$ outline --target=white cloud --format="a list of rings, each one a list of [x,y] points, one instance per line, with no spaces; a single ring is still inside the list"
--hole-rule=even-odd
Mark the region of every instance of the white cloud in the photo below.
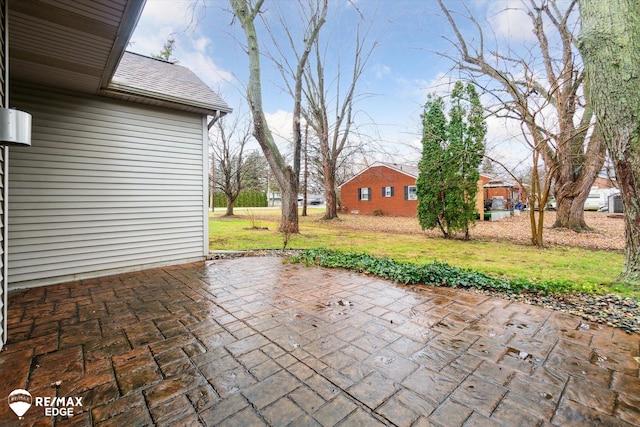
[[[531,18],[529,17],[521,0],[506,0],[504,1],[497,1],[491,2],[487,11],[487,20],[492,30],[497,36],[508,40],[517,41],[531,41],[535,40],[535,36],[532,31],[532,27]]]
[[[218,66],[214,61],[210,53],[215,46],[211,38],[199,34],[199,30],[195,23],[193,0],[148,0],[146,4],[128,50],[144,55],[150,55],[159,53],[169,37],[174,37],[175,43],[172,58],[178,59],[180,65],[190,69],[208,85],[216,90],[228,83],[234,83],[235,79],[233,73]]]
[[[154,23],[157,25],[176,25],[186,27],[193,21],[193,9],[191,0],[173,0],[169,1],[163,0],[148,0],[145,5],[141,22],[145,21]]]
[[[207,54],[197,51],[180,49],[177,53],[180,60],[180,64],[190,69],[209,86],[215,89],[227,83],[233,83],[235,79],[232,73],[217,66],[213,60]]]
[[[495,116],[490,116],[485,119],[487,126],[486,150],[488,155],[508,164],[514,164],[529,156],[530,151],[526,146],[520,125],[516,120],[500,118]]]
[[[275,142],[283,156],[285,156],[292,151],[293,129],[292,130],[293,122],[293,113],[288,111],[278,110],[273,113],[265,113],[265,117],[270,130],[274,138]]]
[[[377,79],[381,79],[385,76],[390,74],[392,69],[388,66],[383,64],[377,64],[373,66],[373,70]]]
[[[206,37],[201,37],[195,40],[194,39],[193,44],[195,48],[198,52],[205,52],[207,48],[211,43],[211,39],[210,39]]]
[[[446,98],[451,93],[453,86],[457,80],[444,72],[440,71],[432,80],[418,79],[414,79],[410,80],[406,79],[398,79],[398,83],[404,87],[404,95],[413,99],[414,99],[421,109],[424,105],[429,95],[434,95]]]
[[[193,18],[189,7],[190,3],[186,0],[165,1],[155,0],[149,0],[146,3],[141,17],[137,25],[135,32],[128,49],[144,55],[148,55],[158,53],[162,48],[169,37],[173,34],[184,32],[188,27]]]
[[[425,85],[423,87],[425,91],[425,101],[426,99],[426,95],[433,94],[444,97],[448,96],[450,94],[457,79],[451,78],[453,77],[441,71],[431,81],[422,83]]]
[[[293,117],[293,113],[288,111],[278,110],[273,113],[265,113],[266,120],[269,127],[274,136],[277,136],[283,139],[291,141],[293,132],[292,129]]]

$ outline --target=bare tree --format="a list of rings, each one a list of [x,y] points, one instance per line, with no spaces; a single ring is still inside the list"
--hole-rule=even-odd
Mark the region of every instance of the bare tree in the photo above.
[[[265,0],[230,0],[235,16],[241,24],[246,38],[249,61],[249,79],[247,87],[247,96],[254,123],[254,136],[260,145],[281,190],[282,200],[282,211],[280,231],[284,233],[299,233],[297,204],[301,161],[301,106],[303,73],[312,47],[326,19],[328,0],[318,0],[311,2],[305,15],[309,21],[305,23],[305,27],[301,52],[295,49],[295,63],[292,82],[286,81],[292,87],[293,101],[293,164],[289,165],[279,150],[265,117],[262,98],[262,85],[260,59],[261,55],[255,21]],[[297,47],[296,39],[288,38],[293,48]]]
[[[302,213],[303,217],[307,216],[307,212],[309,181],[309,127],[308,122],[305,125],[304,139],[303,154],[304,157],[303,162],[304,170],[303,175],[302,194],[303,192]]]
[[[211,149],[214,174],[214,188],[225,194],[227,203],[226,216],[234,216],[234,203],[246,183],[246,175],[248,171],[244,150],[251,137],[251,121],[241,125],[241,116],[235,116],[233,122],[226,118],[218,119],[214,125],[215,131],[213,137],[210,136],[209,143]]]
[[[547,143],[543,140],[534,138],[527,138],[527,144],[533,147],[531,151],[531,156],[532,166],[525,172],[517,174],[507,165],[495,158],[485,155],[485,159],[497,165],[522,188],[527,187],[526,182],[530,184],[527,190],[527,203],[529,207],[529,213],[531,236],[531,243],[535,246],[540,247],[544,247],[544,226],[545,208],[549,202],[553,179],[553,171],[548,164],[541,160],[541,150],[534,147],[541,146]]]
[[[527,132],[523,132],[528,144],[531,148],[532,165],[529,190],[527,194],[528,198],[530,226],[531,228],[531,241],[534,246],[540,247],[544,247],[544,221],[545,211],[551,190],[556,165],[552,162],[544,161],[548,143],[541,133],[528,134]]]
[[[478,37],[473,39],[463,36],[452,12],[444,5],[443,0],[437,0],[456,37],[451,42],[457,51],[457,56],[444,55],[455,61],[459,69],[467,74],[470,79],[496,98],[498,107],[494,113],[521,122],[535,161],[543,162],[555,184],[554,189],[557,202],[557,218],[554,226],[568,228],[578,231],[588,228],[584,220],[584,205],[591,187],[603,165],[606,147],[599,131],[592,126],[595,119],[570,22],[575,16],[576,0],[571,0],[562,11],[554,0],[523,0],[523,9],[529,16],[536,42],[523,57],[510,48],[505,51],[491,50],[486,47],[482,27],[466,6],[467,18],[476,28]],[[559,40],[559,50],[550,46],[549,39]],[[538,187],[538,182],[531,185],[535,188],[540,188],[541,196],[546,192],[546,185]]]
[[[325,65],[329,54],[335,59],[336,55],[335,50],[328,45],[321,46],[320,40],[314,45],[315,57],[307,64],[304,75],[305,79],[304,92],[307,107],[303,111],[303,116],[317,134],[324,186],[326,207],[324,219],[332,219],[337,217],[336,183],[336,175],[339,164],[340,158],[348,144],[351,130],[354,120],[354,105],[357,95],[356,88],[358,82],[373,51],[378,44],[378,39],[371,43],[366,43],[368,31],[362,29],[359,22],[356,29],[350,72],[345,79],[341,63],[341,59],[338,53],[338,65],[334,70],[335,74],[331,75],[327,72]],[[343,93],[341,83],[347,83]],[[332,87],[331,83],[327,84],[328,80],[334,83],[336,87]]]
[[[620,0],[599,1],[589,0],[580,0],[582,27],[580,37],[580,48],[583,54],[588,77],[592,84],[593,97],[599,126],[604,136],[615,167],[617,181],[620,189],[624,209],[625,227],[625,264],[619,282],[640,288],[640,105],[640,7],[638,1]]]
[[[375,124],[369,123],[363,123],[359,121],[357,126],[353,125],[350,130],[350,136],[340,155],[336,157],[336,165],[334,171],[334,188],[336,200],[336,207],[339,211],[340,200],[339,187],[362,170],[379,160],[383,155],[388,162],[398,162],[399,154],[390,152],[381,137],[375,134]],[[321,153],[322,149],[315,131],[310,132],[307,147],[310,167],[309,168],[308,187],[310,192],[323,193],[326,187],[324,174],[325,169]]]

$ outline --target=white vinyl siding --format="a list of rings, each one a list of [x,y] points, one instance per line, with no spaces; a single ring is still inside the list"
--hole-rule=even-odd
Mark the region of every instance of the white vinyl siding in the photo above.
[[[8,216],[6,215],[7,207],[7,169],[8,164],[7,160],[8,148],[5,146],[0,148],[0,349],[1,351],[7,340],[7,294],[8,290],[7,281],[7,224]],[[8,62],[7,57],[8,51],[7,34],[7,2],[4,0],[0,0],[0,107],[4,108],[8,106]]]
[[[2,349],[7,340],[7,302],[8,298],[7,261],[8,255],[7,246],[7,226],[8,216],[6,215],[7,207],[7,169],[8,164],[7,157],[8,151],[7,147],[0,147],[0,349]]]
[[[33,115],[32,147],[11,148],[11,164],[9,176],[9,282],[11,287],[29,286],[202,259],[207,251],[206,182],[202,177],[207,171],[204,138],[206,126],[203,116],[102,98],[40,91],[29,86],[12,91],[12,104]]]

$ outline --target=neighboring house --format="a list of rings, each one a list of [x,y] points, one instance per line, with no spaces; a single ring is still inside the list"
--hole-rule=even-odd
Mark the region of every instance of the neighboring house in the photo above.
[[[416,186],[419,170],[417,166],[388,163],[376,162],[340,186],[341,211],[345,213],[370,215],[377,214],[392,216],[416,216],[418,204]],[[482,219],[484,210],[482,186],[491,179],[482,174],[478,184],[478,192],[476,198],[476,208]]]
[[[374,213],[393,216],[415,216],[417,212],[417,204],[416,181],[419,171],[417,167],[404,165],[385,163],[376,163],[362,171],[340,186],[340,201],[342,213],[361,214],[369,215]]]
[[[208,168],[207,143],[208,123],[231,110],[223,100],[185,67],[124,52],[145,3],[137,0],[11,1],[0,0],[3,59],[1,93],[2,108],[9,106],[31,113],[33,122],[31,147],[14,147],[1,149],[2,191],[2,275],[0,282],[2,325],[0,332],[3,344],[6,340],[6,297],[8,289],[35,286],[204,259],[208,252]]]

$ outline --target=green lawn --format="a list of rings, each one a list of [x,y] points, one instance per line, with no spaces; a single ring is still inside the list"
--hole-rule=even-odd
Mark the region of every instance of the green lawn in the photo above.
[[[604,292],[612,291],[627,296],[640,296],[640,292],[618,287],[609,288],[605,285],[614,281],[623,267],[623,255],[617,252],[556,246],[541,250],[525,245],[502,242],[465,241],[430,238],[420,234],[395,234],[370,231],[349,231],[321,219],[323,209],[311,208],[307,217],[300,217],[300,234],[292,236],[287,247],[295,249],[312,249],[322,247],[335,250],[361,252],[374,256],[391,258],[397,261],[423,263],[435,260],[457,267],[475,270],[493,276],[513,279],[518,278],[533,282],[546,281],[564,281],[582,285],[596,285]],[[217,250],[282,249],[284,237],[277,230],[280,216],[278,210],[239,210],[235,212],[240,215],[234,218],[222,218],[223,210],[217,210],[210,218],[210,250]]]

